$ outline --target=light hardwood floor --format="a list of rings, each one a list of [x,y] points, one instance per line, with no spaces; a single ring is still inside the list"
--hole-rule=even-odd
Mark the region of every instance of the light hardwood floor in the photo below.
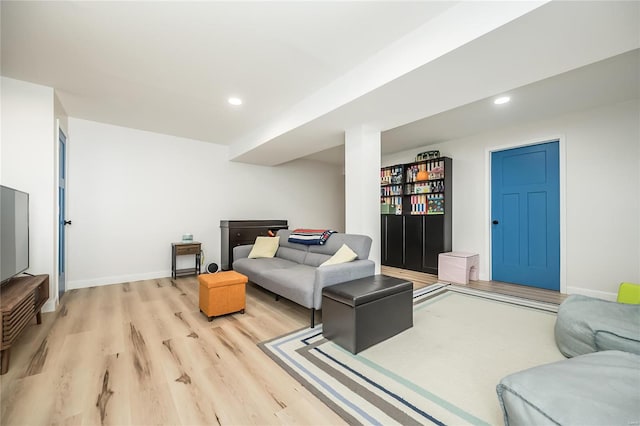
[[[494,281],[471,281],[466,287],[524,298],[544,302],[556,304],[560,304],[567,296],[554,291]],[[409,280],[414,283],[414,288],[420,288],[438,282],[438,277],[435,275],[386,266],[381,266],[381,273]]]
[[[313,424],[332,425],[344,423],[340,418],[267,357],[255,344],[309,325],[309,310],[283,299],[275,301],[272,294],[250,284],[247,288],[247,313],[224,316],[209,322],[198,310],[198,290],[196,277],[173,280],[167,278],[76,290],[66,293],[56,313],[43,313],[43,324],[38,326],[34,320],[12,349],[9,372],[0,377],[0,425],[143,425],[160,424],[183,425]],[[558,293],[499,283],[473,282],[470,287],[501,292],[556,303],[563,299]],[[383,266],[382,273],[412,280],[417,288],[436,282],[436,276]]]
[[[37,326],[34,321],[12,349],[9,372],[0,378],[0,425],[131,425],[169,424],[173,425],[324,424],[345,424],[341,419],[264,354],[256,344],[308,325],[310,311],[285,300],[275,301],[272,294],[248,284],[246,313],[224,316],[208,322],[198,309],[197,279],[191,278],[161,279],[76,290],[66,293],[56,313],[43,314],[43,325]]]

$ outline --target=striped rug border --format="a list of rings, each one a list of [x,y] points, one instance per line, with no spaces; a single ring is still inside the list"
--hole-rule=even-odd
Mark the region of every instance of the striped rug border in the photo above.
[[[369,413],[349,401],[348,397],[337,392],[327,383],[284,351],[280,346],[285,343],[298,340],[300,347],[295,350],[297,356],[304,357],[304,353],[312,350],[321,351],[315,347],[326,341],[322,336],[322,324],[318,324],[314,329],[306,327],[257,344],[265,353],[303,386],[311,392],[349,424],[384,424],[389,423],[378,420],[374,414]],[[413,296],[414,306],[449,292],[460,293],[504,303],[557,314],[558,305],[512,296],[442,283],[437,283],[415,290]],[[424,424],[414,418],[395,413],[390,416],[399,424]],[[443,424],[426,413],[414,409],[408,405],[407,408],[420,416],[428,424]],[[393,393],[379,386],[378,390],[394,398]],[[470,423],[479,424],[484,423],[479,419],[468,419]],[[342,408],[339,403],[346,405],[352,412]],[[397,397],[398,403],[403,404],[407,402]],[[323,369],[321,365],[314,365],[315,368]],[[304,359],[312,362],[311,356]],[[373,392],[368,398],[376,397]],[[466,411],[462,417],[468,417]],[[377,386],[374,382],[370,386]],[[328,354],[323,355],[330,358]]]
[[[544,302],[513,296],[465,287],[440,283],[436,283],[429,286],[414,291],[414,303],[420,302],[426,298],[431,298],[448,291],[471,295],[491,300],[535,309],[554,313],[558,312],[559,305],[552,303]]]

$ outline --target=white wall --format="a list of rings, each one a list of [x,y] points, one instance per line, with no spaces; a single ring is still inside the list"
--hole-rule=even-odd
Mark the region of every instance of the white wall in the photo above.
[[[30,233],[29,237],[30,253],[30,267],[27,272],[34,274],[50,274],[50,298],[43,310],[50,311],[55,308],[55,293],[57,278],[55,259],[55,239],[54,232],[56,221],[54,208],[56,200],[54,169],[55,148],[54,139],[54,94],[52,88],[1,77],[1,142],[0,146],[1,180],[3,185],[28,192],[30,196]]]
[[[70,118],[69,131],[72,135],[69,151],[68,217],[73,220],[73,225],[67,228],[68,248],[68,288],[72,288],[170,276],[170,242],[179,241],[184,233],[192,233],[195,240],[202,242],[207,262],[220,262],[220,220],[267,219],[288,219],[290,227],[324,227],[344,231],[344,177],[340,168],[313,161],[294,161],[275,168],[229,162],[226,146]],[[193,258],[183,257],[182,264],[191,263]]]
[[[480,279],[490,279],[489,241],[490,237],[488,218],[489,207],[488,152],[494,148],[548,140],[560,137],[565,151],[565,205],[563,277],[565,292],[585,294],[610,299],[614,299],[621,281],[640,282],[640,109],[638,99],[543,121],[423,147],[382,157],[382,166],[414,161],[416,153],[438,148],[443,156],[453,157],[453,250],[476,252],[481,257]]]
[[[58,120],[60,126],[67,137],[69,136],[68,127],[68,116],[65,109],[61,103],[57,95],[54,92],[54,116],[56,120]],[[57,128],[56,130],[56,142],[57,140]]]

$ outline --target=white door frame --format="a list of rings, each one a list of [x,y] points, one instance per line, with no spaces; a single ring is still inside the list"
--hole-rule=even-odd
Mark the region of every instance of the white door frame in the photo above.
[[[489,280],[492,280],[492,269],[491,218],[491,154],[494,152],[534,145],[554,141],[558,141],[559,147],[559,176],[560,206],[559,210],[560,230],[560,293],[567,294],[566,265],[566,144],[564,135],[556,135],[548,137],[542,137],[531,140],[510,143],[497,146],[489,147],[485,148],[485,198],[487,201],[485,207],[485,252],[489,254],[484,262],[484,266],[488,272]]]

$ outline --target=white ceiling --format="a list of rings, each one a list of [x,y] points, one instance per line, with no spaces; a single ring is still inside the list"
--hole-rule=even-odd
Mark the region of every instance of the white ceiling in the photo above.
[[[229,145],[232,160],[272,165],[303,157],[342,164],[344,130],[355,125],[370,125],[382,131],[382,153],[395,152],[453,139],[489,129],[638,96],[638,49],[640,45],[640,2],[294,2],[28,2],[1,1],[2,75],[54,87],[69,116]],[[486,99],[504,91],[512,95],[513,102],[499,112]],[[246,104],[234,108],[225,103],[230,95],[242,96]]]
[[[283,111],[346,72],[373,54],[455,4],[444,2],[222,2],[106,1],[1,1],[2,75],[54,87],[69,116],[229,145],[250,130],[267,122]],[[233,95],[244,98],[242,108],[229,107],[227,98]]]
[[[382,137],[385,142],[382,150],[383,154],[401,151],[418,146],[433,144],[456,139],[487,131],[545,119],[573,112],[640,98],[640,51],[638,49],[527,85],[503,92],[512,99],[508,104],[498,105],[493,104],[494,97],[487,98],[386,131]]]

